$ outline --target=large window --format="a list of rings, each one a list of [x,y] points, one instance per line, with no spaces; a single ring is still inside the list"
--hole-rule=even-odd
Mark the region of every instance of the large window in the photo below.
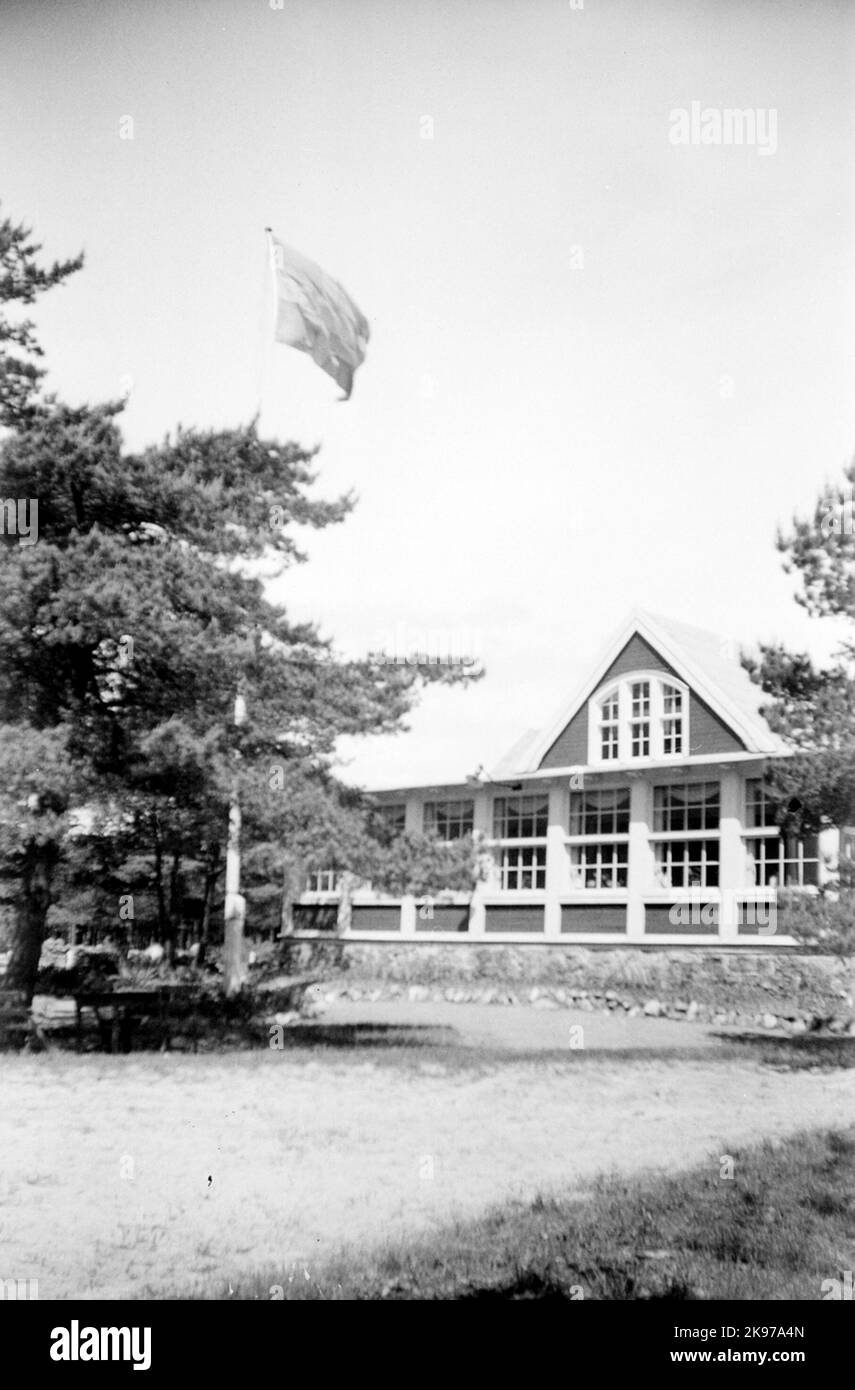
[[[631,689],[631,754],[633,758],[650,756],[650,681],[632,682]]]
[[[627,887],[628,864],[628,841],[613,841],[605,843],[585,843],[571,847],[571,876],[574,886],[592,889],[623,889]]]
[[[499,863],[501,888],[505,890],[546,889],[546,846],[506,846],[501,849]]]
[[[570,846],[570,877],[573,888],[596,889],[626,889],[628,880],[628,839],[630,812],[630,794],[628,788],[597,788],[571,793],[570,808],[570,836],[581,841]]]
[[[576,836],[627,835],[629,828],[629,816],[630,794],[628,788],[590,790],[571,793],[570,810],[570,834]]]
[[[818,842],[816,837],[799,838],[780,835],[748,837],[746,843],[755,886],[762,887],[795,887],[818,886],[819,878]]]
[[[424,832],[438,836],[440,840],[449,841],[461,838],[472,833],[474,824],[474,801],[470,799],[426,802],[424,806]]]
[[[589,706],[589,761],[594,762],[629,761],[648,758],[664,758],[680,756],[689,751],[688,722],[689,691],[673,677],[668,678],[656,673],[629,674],[600,691],[591,700]]]
[[[494,802],[494,839],[501,840],[541,838],[546,837],[548,824],[548,794],[540,795],[522,795],[496,798]]]
[[[620,728],[619,711],[619,690],[617,690],[603,701],[600,710],[600,746],[601,756],[604,761],[617,759],[619,755],[619,732]]]
[[[494,838],[498,841],[511,842],[544,840],[547,834],[549,801],[548,794],[524,794],[495,798],[493,805],[493,822]],[[499,883],[502,890],[543,890],[546,885],[546,844],[513,844],[505,843],[497,847],[495,852],[499,870]]]
[[[720,800],[719,783],[702,783],[676,784],[654,787],[654,831],[658,833],[668,833],[710,830],[718,830],[720,817]]]
[[[655,848],[657,871],[660,883],[666,888],[717,887],[719,882],[719,843],[717,839],[668,840],[656,843]]]
[[[763,780],[759,778],[746,780],[746,816],[745,823],[747,828],[771,828],[778,831],[778,803]]]
[[[683,691],[677,687],[663,683],[662,688],[663,716],[662,724],[663,756],[683,753]]]
[[[777,821],[778,805],[764,781],[758,778],[746,781],[746,848],[755,886],[762,887],[800,887],[819,886],[819,854],[818,839],[815,835],[800,837],[782,832]]]

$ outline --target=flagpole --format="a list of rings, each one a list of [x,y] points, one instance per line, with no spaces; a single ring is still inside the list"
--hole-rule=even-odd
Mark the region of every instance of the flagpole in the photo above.
[[[260,417],[262,411],[270,360],[270,349],[276,323],[271,320],[271,295],[275,305],[276,287],[272,273],[274,264],[273,253],[272,228],[267,225],[264,229],[266,242],[261,309],[261,337],[257,383],[257,401],[256,416]]]

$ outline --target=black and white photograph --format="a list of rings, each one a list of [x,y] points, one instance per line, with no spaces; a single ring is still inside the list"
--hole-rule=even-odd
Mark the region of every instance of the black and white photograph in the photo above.
[[[584,1346],[603,1304],[655,1304],[645,1341],[623,1340],[618,1309],[606,1335],[639,1371],[717,1362],[815,1371],[806,1303],[855,1302],[855,12],[849,0],[32,0],[0,0],[0,1331],[46,1317],[28,1341],[28,1375],[194,1369],[163,1322],[221,1303],[222,1339],[245,1303],[559,1303],[568,1345]],[[255,1309],[252,1337],[297,1336],[293,1317]],[[839,1336],[846,1317],[816,1313]]]

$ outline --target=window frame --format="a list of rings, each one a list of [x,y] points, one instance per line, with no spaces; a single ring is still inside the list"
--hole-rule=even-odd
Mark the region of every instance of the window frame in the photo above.
[[[613,838],[628,839],[631,814],[631,793],[628,784],[613,787],[598,787],[571,791],[569,810],[569,833],[567,838],[573,841],[585,839],[607,841]],[[619,824],[619,817],[626,816],[626,829],[603,830],[604,815],[609,815],[615,825]],[[595,825],[593,829],[584,828],[591,816],[595,816]],[[589,806],[595,799],[596,810],[592,811]],[[625,801],[625,806],[619,805],[620,801]]]
[[[422,813],[422,821],[423,833],[435,836],[442,843],[448,844],[474,833],[474,798],[452,797],[448,798],[426,800],[423,804]],[[446,822],[445,829],[457,827],[456,833],[449,835],[440,835],[437,829],[437,812],[438,808],[443,808],[442,813]],[[428,807],[433,808],[433,824],[428,823]],[[456,814],[449,815],[448,808],[456,808]],[[468,808],[467,812],[459,808]],[[468,828],[461,828],[468,823]]]
[[[576,839],[570,846],[570,866],[571,892],[628,892],[629,882],[629,835],[607,839]],[[602,881],[607,873],[616,879],[623,878],[623,882],[616,881],[609,883]],[[588,874],[593,874],[594,882],[588,882]]]
[[[494,796],[492,803],[492,838],[495,843],[530,843],[538,841],[546,842],[549,820],[549,792],[543,793],[512,793],[508,795]],[[517,813],[515,819],[518,827],[530,819],[535,826],[542,818],[543,830],[539,831],[534,830],[529,834],[510,834],[507,829],[511,823],[507,808],[508,802],[538,802],[545,803],[541,810],[526,810],[522,807]],[[504,806],[503,813],[499,813],[499,806]]]
[[[598,688],[588,700],[588,765],[635,764],[646,760],[677,761],[687,756],[690,746],[690,687],[676,676],[659,671],[637,670],[622,674]]]
[[[802,835],[786,834],[775,818],[776,802],[762,777],[744,778],[742,834],[748,872],[755,888],[798,889],[819,889],[823,859],[818,835]],[[766,874],[766,866],[774,862],[779,865],[777,882],[771,882]],[[778,850],[777,857],[767,856],[768,842],[774,842]],[[791,866],[796,866],[796,883],[788,881],[788,872]],[[805,869],[813,866],[812,882],[805,879]],[[757,815],[757,807],[762,811],[762,821]],[[766,817],[771,810],[772,820]]]
[[[648,838],[654,843],[663,839],[701,839],[720,835],[721,817],[721,782],[715,779],[704,779],[695,781],[678,781],[654,784],[652,788],[652,828]],[[684,826],[677,826],[658,823],[660,815],[659,793],[669,795],[675,792],[683,792]],[[705,823],[710,789],[715,789],[717,796],[717,814],[714,824]],[[702,824],[693,829],[688,826],[689,811],[692,806],[700,806],[702,811]],[[685,794],[701,789],[700,800],[692,800]]]
[[[654,870],[658,889],[665,892],[684,891],[693,889],[716,890],[720,888],[721,864],[720,837],[716,834],[690,832],[686,834],[664,835],[654,842]],[[679,866],[682,870],[684,881],[676,884],[672,879],[673,868]],[[700,865],[699,882],[693,882],[688,879],[693,865]],[[708,869],[715,869],[712,882]],[[674,854],[680,847],[683,852],[679,857]],[[713,847],[713,854],[709,854],[709,847]],[[666,868],[669,881],[665,882]]]
[[[545,839],[539,842],[530,839],[507,841],[496,845],[496,858],[498,877],[498,891],[502,893],[544,893],[546,886],[547,862],[547,848]],[[518,879],[525,873],[531,873],[534,881],[529,884],[522,884],[518,881],[511,884],[509,880],[512,874]],[[531,855],[530,859],[526,863],[525,855]]]

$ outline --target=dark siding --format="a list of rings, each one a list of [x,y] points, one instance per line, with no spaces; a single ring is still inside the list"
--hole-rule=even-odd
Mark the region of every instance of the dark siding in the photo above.
[[[586,932],[602,932],[613,933],[626,931],[626,907],[621,904],[576,904],[561,906],[561,933]]]
[[[351,930],[356,932],[365,931],[391,932],[401,930],[401,912],[399,906],[353,905],[352,909]]]
[[[695,754],[717,754],[727,752],[745,751],[745,745],[694,693],[690,691],[690,753]]]
[[[689,925],[681,925],[673,923],[670,919],[670,906],[666,904],[647,904],[645,908],[645,934],[711,935],[717,933],[717,925],[706,925],[700,920],[693,922],[690,915]]]
[[[337,904],[295,904],[293,908],[293,917],[295,930],[329,931],[334,932],[337,926]]]
[[[744,745],[691,690],[689,708],[690,714],[691,754],[713,754],[744,750]],[[541,761],[540,768],[569,766],[588,763],[588,722],[587,701],[568,724]],[[634,670],[650,670],[677,677],[672,667],[640,636],[634,635],[627,643],[604,676],[598,688],[604,687],[613,680]]]
[[[777,913],[776,904],[766,904],[752,905],[745,903],[738,903],[738,934],[754,936],[773,936],[777,934]],[[787,934],[785,925],[782,934]]]
[[[538,906],[510,905],[485,906],[485,928],[487,932],[502,932],[506,933],[521,932],[539,933],[544,931],[544,909]]]
[[[588,764],[588,712],[586,702],[565,728],[539,764],[539,768],[560,767]]]
[[[417,907],[416,914],[416,932],[466,932],[469,928],[469,910],[468,905],[449,905],[434,905],[432,917],[422,918]]]

